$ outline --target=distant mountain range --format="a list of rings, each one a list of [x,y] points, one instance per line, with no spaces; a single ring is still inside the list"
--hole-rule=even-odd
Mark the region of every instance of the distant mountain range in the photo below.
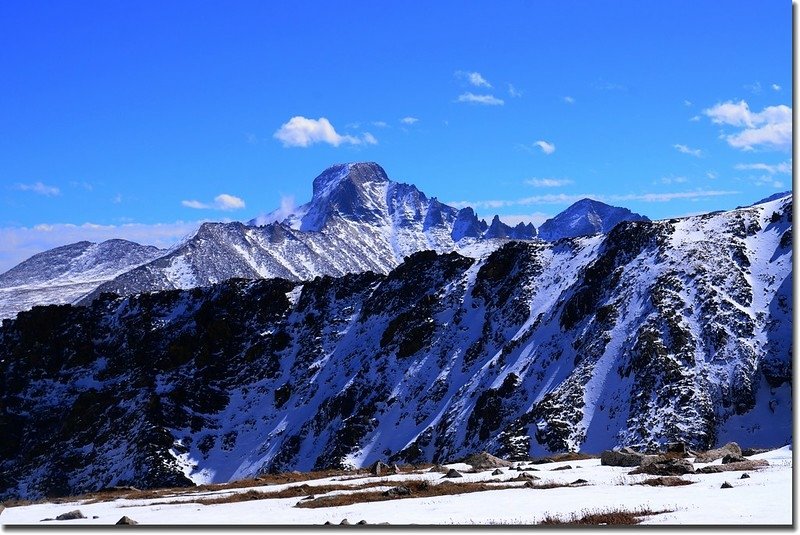
[[[534,240],[538,232],[532,224],[506,225],[495,215],[490,224],[478,218],[473,208],[456,209],[427,196],[412,185],[392,182],[377,163],[351,163],[332,166],[314,179],[312,200],[276,222],[278,212],[243,223],[204,223],[192,237],[168,251],[117,240],[97,244],[79,243],[38,254],[0,276],[0,318],[9,317],[36,304],[89,303],[105,291],[124,296],[147,292],[208,286],[231,278],[262,279],[278,277],[294,281],[309,280],[322,275],[337,276],[368,271],[387,274],[412,253],[428,250],[444,253],[454,251],[473,258],[482,258],[509,240]],[[541,226],[540,237],[549,240],[608,232],[619,222],[647,220],[644,216],[584,198]],[[63,260],[64,255],[74,255],[79,267]]]

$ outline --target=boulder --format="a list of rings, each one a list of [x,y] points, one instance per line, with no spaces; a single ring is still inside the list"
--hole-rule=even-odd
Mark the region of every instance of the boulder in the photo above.
[[[570,483],[570,485],[579,485],[588,484],[588,481],[584,479],[580,478]]]
[[[380,461],[376,461],[373,465],[370,466],[370,473],[375,476],[380,476],[388,474],[390,471],[390,467],[384,463]]]
[[[534,480],[528,480],[523,486],[523,487],[528,488],[537,488],[537,485],[532,481]]]
[[[470,455],[463,461],[471,466],[476,470],[483,470],[504,467],[511,467],[513,463],[494,456],[483,450],[482,452]]]
[[[730,442],[719,448],[706,451],[697,454],[695,458],[695,462],[700,463],[709,463],[722,458],[728,454],[735,454],[740,456],[742,455],[742,451],[738,444],[734,442]]]
[[[761,448],[743,448],[742,451],[742,455],[746,457],[767,452],[771,450],[767,449]]]
[[[80,510],[75,510],[59,515],[54,520],[62,521],[78,519],[85,519],[85,517]]]
[[[138,522],[126,516],[124,516],[115,524],[118,525],[136,525],[139,523]]]
[[[356,524],[359,525],[367,525],[367,521],[362,519],[363,520],[361,520]]]
[[[697,469],[697,473],[705,474],[725,472],[726,471],[749,471],[768,466],[770,464],[765,460],[745,460],[747,461],[716,465],[710,465]]]
[[[444,478],[455,478],[464,477],[461,473],[454,469],[450,469],[443,477]]]
[[[722,489],[733,488],[733,484],[732,486],[729,482],[724,482],[721,486]]]
[[[744,462],[749,461],[743,455],[739,455],[732,453],[730,453],[725,455],[722,459],[722,464],[727,464],[739,462]]]
[[[626,448],[620,451],[606,450],[601,453],[601,465],[610,466],[633,467],[637,467],[641,465],[645,455],[636,452],[628,448]]]
[[[350,525],[350,523],[348,519],[346,518],[342,520],[339,525]]]
[[[557,471],[570,470],[574,468],[570,465],[562,465],[564,466],[557,467],[552,469],[551,471]]]
[[[498,468],[493,471],[491,475],[495,476],[502,475],[503,475],[503,471]]]
[[[676,453],[683,454],[687,452],[686,444],[684,442],[679,441],[675,442],[671,442],[666,444],[666,452],[671,453]]]
[[[647,457],[639,467],[633,470],[630,474],[645,474],[661,476],[668,476],[688,474],[695,472],[693,464],[686,459],[679,458]]]
[[[389,470],[390,475],[391,474],[397,474],[401,473],[401,471],[397,464],[392,464]]]
[[[383,495],[392,497],[397,496],[406,496],[412,494],[409,488],[405,486],[398,486],[390,489],[384,492]]]
[[[743,473],[740,478],[741,479],[749,479],[751,476],[749,474],[745,473]]]
[[[540,478],[528,472],[523,472],[514,478],[513,481],[528,481],[539,480]]]

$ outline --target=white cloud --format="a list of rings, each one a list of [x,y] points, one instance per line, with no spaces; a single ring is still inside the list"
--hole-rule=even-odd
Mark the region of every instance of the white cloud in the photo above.
[[[237,210],[245,207],[245,202],[241,198],[225,193],[216,196],[213,203],[206,203],[195,200],[185,200],[181,201],[181,204],[186,207],[196,209],[212,209],[226,211]]]
[[[515,87],[514,85],[509,83],[508,86],[508,91],[510,96],[516,98],[520,98],[523,94],[523,92]]]
[[[768,175],[764,175],[755,179],[753,183],[757,186],[768,186],[772,188],[778,189],[782,189],[784,187],[784,183],[782,181],[774,179],[774,177]]]
[[[389,126],[386,122],[382,121],[373,121],[371,124],[376,127],[379,128],[386,128]]]
[[[696,122],[700,121],[701,117],[698,115],[694,115],[696,116],[692,116],[689,120],[691,122]]]
[[[130,223],[121,225],[101,225],[88,222],[80,225],[59,223],[51,224],[41,224],[30,227],[8,227],[0,228],[0,274],[33,255],[50,249],[84,240],[98,242],[114,238],[125,239],[147,245],[152,245],[162,248],[167,248],[192,235],[203,221],[178,221],[173,223],[151,224]]]
[[[28,191],[45,196],[57,196],[61,193],[58,187],[47,185],[39,181],[32,184],[26,184],[18,183],[14,185],[14,189],[21,191]]]
[[[273,134],[274,138],[282,142],[284,147],[306,147],[318,143],[326,143],[336,147],[342,144],[360,145],[365,144],[374,144],[378,141],[370,134],[365,134],[360,137],[338,134],[327,118],[311,119],[300,116],[294,116]]]
[[[551,218],[553,214],[549,214],[541,212],[534,212],[529,214],[510,214],[500,215],[501,221],[510,226],[515,226],[521,223],[525,224],[532,223],[537,229],[545,221]]]
[[[455,75],[459,77],[467,80],[470,85],[477,87],[481,87],[492,88],[492,86],[479,72],[456,71]]]
[[[575,100],[573,97],[569,96],[565,96],[561,98],[563,99],[563,101],[568,104],[572,104],[576,101]]]
[[[466,92],[459,96],[457,99],[458,102],[464,102],[476,104],[489,105],[503,105],[504,101],[492,95],[477,95],[470,92]]]
[[[746,90],[754,94],[758,94],[761,92],[762,88],[760,82],[756,81],[758,82],[756,82],[752,84],[747,84],[743,86]]]
[[[295,197],[290,195],[281,195],[280,206],[277,210],[267,214],[262,214],[256,217],[255,221],[257,225],[264,225],[275,222],[280,222],[286,219],[290,215],[295,212],[297,206],[295,202]]]
[[[672,146],[677,150],[682,153],[691,155],[697,157],[701,157],[702,153],[701,149],[692,149],[686,145],[680,144],[676,144]]]
[[[770,174],[791,174],[792,170],[792,164],[790,160],[776,164],[757,163],[747,164],[737,164],[734,169],[741,170],[756,170],[765,171]]]
[[[745,100],[737,102],[729,101],[714,106],[703,111],[715,124],[729,125],[736,127],[745,127],[740,132],[722,136],[730,146],[744,150],[752,150],[756,147],[761,147],[785,150],[790,149],[792,137],[791,108],[784,105],[770,106],[757,113],[752,112]]]
[[[419,121],[419,119],[415,117],[409,116],[408,116],[401,119],[400,118],[400,122],[406,125],[412,125]]]
[[[714,171],[708,171],[706,174],[707,178],[713,180],[717,178],[718,178],[718,174]]]
[[[781,86],[777,84],[772,84],[771,87],[774,91],[781,91]]]
[[[683,102],[684,106],[689,107],[691,107],[693,103],[692,102],[688,100],[684,100]]]
[[[544,154],[549,155],[555,152],[556,148],[554,144],[543,140],[539,140],[533,143],[535,146],[539,147]]]
[[[663,184],[670,184],[685,183],[689,180],[685,177],[681,176],[666,176],[661,178],[659,182]]]
[[[525,180],[525,184],[535,187],[559,187],[569,185],[574,182],[570,179],[541,178],[530,178],[532,179]]]

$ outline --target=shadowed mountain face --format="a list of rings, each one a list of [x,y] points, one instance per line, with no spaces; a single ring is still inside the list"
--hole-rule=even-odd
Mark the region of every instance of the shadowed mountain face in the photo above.
[[[615,445],[652,445],[682,439],[697,449],[735,440],[744,446],[779,446],[791,441],[792,200],[790,196],[748,208],[675,220],[623,222],[607,234],[548,242],[509,242],[481,258],[429,251],[412,254],[392,269],[309,280],[229,280],[216,286],[125,297],[104,296],[85,307],[38,307],[2,324],[0,340],[0,498],[69,494],[125,483],[146,487],[236,479],[266,471],[367,465],[379,459],[401,462],[452,460],[482,450],[511,459],[569,449],[596,452]],[[352,224],[346,217],[371,218],[383,211],[351,213],[342,208],[324,217],[326,226]],[[290,241],[294,228],[274,225],[266,240]],[[402,220],[425,222],[425,215],[403,210]]]
[[[539,235],[542,239],[553,241],[567,237],[577,237],[609,232],[618,224],[624,221],[648,221],[648,218],[632,212],[625,208],[615,207],[590,199],[583,199],[575,203],[559,214],[543,223],[539,230]]]

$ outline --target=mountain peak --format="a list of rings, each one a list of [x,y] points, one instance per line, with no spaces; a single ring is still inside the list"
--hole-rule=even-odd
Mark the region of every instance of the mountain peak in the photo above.
[[[374,162],[353,162],[336,164],[328,168],[315,178],[313,182],[313,198],[328,197],[339,188],[348,183],[358,188],[370,183],[388,183],[389,179],[384,169],[378,164]]]
[[[589,198],[583,198],[570,206],[562,212],[542,224],[539,229],[539,236],[543,239],[551,241],[566,237],[574,237],[608,232],[621,221],[648,221],[647,217],[632,212],[626,208],[617,207]]]

